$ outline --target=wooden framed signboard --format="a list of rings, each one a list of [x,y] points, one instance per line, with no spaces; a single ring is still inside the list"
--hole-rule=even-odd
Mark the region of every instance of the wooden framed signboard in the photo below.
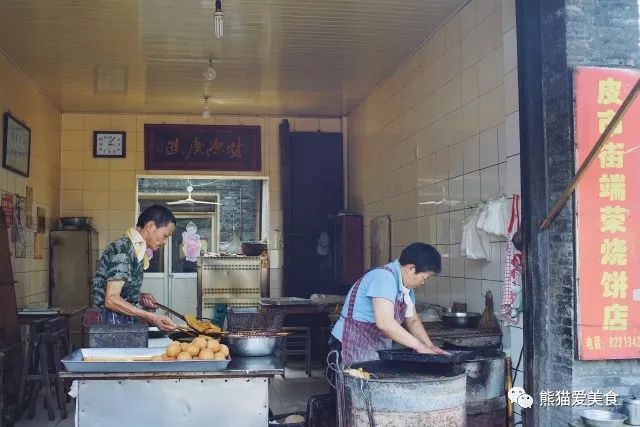
[[[145,154],[145,170],[195,170],[218,171],[261,171],[260,126],[184,125],[180,124],[146,124],[144,128],[145,140],[144,148]]]

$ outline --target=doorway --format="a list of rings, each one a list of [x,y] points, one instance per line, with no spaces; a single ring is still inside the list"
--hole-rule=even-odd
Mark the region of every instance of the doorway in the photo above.
[[[269,194],[263,179],[239,179],[200,177],[196,178],[168,177],[156,178],[140,177],[138,181],[138,213],[153,204],[160,204],[169,208],[176,216],[176,229],[165,245],[152,256],[149,267],[144,274],[142,292],[151,292],[158,301],[182,313],[196,313],[198,299],[197,294],[197,258],[205,254],[216,254],[226,251],[236,236],[240,241],[261,240],[267,209],[263,193]],[[188,198],[187,187],[192,187],[192,196],[195,201],[207,203],[174,203]]]

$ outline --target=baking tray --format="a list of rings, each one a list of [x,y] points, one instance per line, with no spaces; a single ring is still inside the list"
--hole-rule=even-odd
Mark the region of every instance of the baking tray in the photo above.
[[[472,360],[477,356],[476,352],[467,350],[449,350],[450,355],[434,354],[426,354],[418,353],[412,349],[391,349],[389,350],[379,350],[378,353],[381,360],[389,361],[408,362],[433,363],[444,364],[454,364]]]
[[[76,350],[62,360],[68,372],[114,373],[153,372],[208,372],[225,370],[231,360],[217,361],[202,360],[182,361],[145,361],[123,362],[87,362],[83,360],[85,356],[102,357],[140,357],[158,355],[164,353],[164,348],[86,348]]]

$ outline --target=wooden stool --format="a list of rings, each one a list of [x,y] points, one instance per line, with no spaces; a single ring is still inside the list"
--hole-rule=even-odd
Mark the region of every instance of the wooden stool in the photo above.
[[[45,332],[43,339],[49,360],[48,366],[49,368],[49,378],[56,391],[56,396],[58,407],[61,412],[61,418],[66,420],[67,416],[65,388],[63,379],[59,377],[59,372],[64,369],[61,359],[70,353],[71,349],[70,334],[68,320],[64,317],[57,317],[50,320],[45,323]]]
[[[47,409],[49,420],[55,420],[51,387],[56,387],[56,398],[62,419],[67,419],[66,401],[63,381],[58,374],[62,367],[61,359],[68,354],[70,349],[69,332],[67,322],[63,316],[47,320],[42,320],[31,323],[27,340],[27,349],[18,399],[18,418],[28,402],[27,419],[33,419],[38,398],[39,390],[43,390],[45,408]],[[28,400],[24,401],[27,394],[29,396]]]
[[[285,347],[284,351],[285,359],[285,367],[286,365],[287,356],[295,356],[300,355],[304,356],[305,366],[305,373],[311,378],[311,332],[309,327],[283,327],[283,330],[291,333],[285,337]]]
[[[35,388],[34,383],[28,378],[38,372],[39,362],[39,344],[41,340],[41,335],[44,331],[44,324],[47,319],[41,319],[29,323],[28,335],[26,338],[26,348],[18,395],[17,402],[16,420],[20,419],[26,405],[25,396],[32,396],[32,388]]]

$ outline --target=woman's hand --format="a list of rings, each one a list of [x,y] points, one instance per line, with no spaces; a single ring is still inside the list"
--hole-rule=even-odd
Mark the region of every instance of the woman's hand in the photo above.
[[[450,353],[449,353],[444,350],[443,350],[432,344],[430,345],[426,345],[422,343],[415,349],[418,353],[427,354],[435,354],[450,355]]]

